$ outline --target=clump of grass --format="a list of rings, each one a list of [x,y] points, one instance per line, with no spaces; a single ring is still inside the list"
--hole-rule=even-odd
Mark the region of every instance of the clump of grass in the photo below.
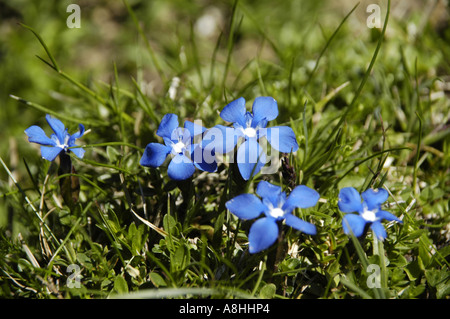
[[[291,22],[284,25],[263,21],[268,1],[252,7],[238,0],[224,3],[223,26],[213,40],[206,41],[195,33],[194,21],[182,21],[175,38],[159,36],[149,40],[148,32],[153,27],[140,23],[151,6],[144,5],[138,10],[125,1],[123,8],[130,22],[123,27],[140,40],[126,42],[149,59],[136,62],[135,75],[124,73],[113,63],[110,82],[89,81],[66,72],[64,59],[53,54],[52,48],[34,27],[22,24],[38,41],[44,52],[37,61],[54,73],[42,72],[42,76],[56,77],[65,103],[51,106],[39,102],[32,92],[26,97],[9,92],[12,101],[35,111],[34,124],[49,113],[65,121],[70,130],[81,122],[88,129],[81,143],[87,154],[81,159],[68,152],[76,172],[57,175],[58,162],[50,163],[25,150],[14,172],[5,155],[0,158],[5,173],[0,186],[5,207],[0,236],[0,294],[6,298],[94,298],[123,297],[172,298],[176,297],[267,298],[449,298],[448,235],[449,216],[448,133],[449,100],[441,86],[450,68],[441,53],[431,60],[425,59],[428,46],[408,40],[403,33],[407,24],[390,18],[387,6],[382,29],[366,30],[373,37],[355,41],[349,20],[359,6],[352,7],[337,25],[324,27],[303,16],[301,27],[316,35],[299,39],[291,35],[299,30],[288,0],[272,17]],[[153,169],[140,166],[139,161],[147,144],[159,140],[155,133],[165,113],[176,113],[180,118],[201,119],[208,128],[220,123],[219,112],[229,102],[241,96],[249,100],[262,95],[272,95],[278,102],[280,113],[276,124],[292,126],[300,146],[297,152],[284,157],[279,172],[244,182],[232,167],[222,163],[216,173],[196,172],[190,180],[171,181],[163,168]],[[314,208],[296,209],[295,214],[317,226],[317,234],[309,237],[288,227],[282,227],[281,240],[267,250],[256,254],[248,253],[248,232],[251,222],[239,220],[225,208],[225,202],[243,192],[253,193],[259,180],[269,180],[290,191],[295,185],[304,184],[318,191],[322,197]],[[363,238],[348,236],[342,232],[342,215],[337,206],[339,189],[347,186],[363,191],[369,188],[385,188],[391,196],[384,208],[403,220],[403,225],[387,223],[388,237],[382,243],[370,232]],[[65,177],[77,178],[80,184],[78,200],[70,205],[64,201],[58,181]],[[144,67],[151,64],[153,91],[143,82]],[[302,9],[313,17],[322,15],[319,5],[305,4]],[[167,14],[177,2],[156,2],[155,7]],[[177,13],[193,12],[192,17],[201,13],[198,7],[187,5]],[[425,29],[421,37],[429,41],[439,36],[432,29]],[[390,25],[397,38],[385,33]],[[17,139],[26,127],[21,124]],[[25,142],[21,149],[32,148]],[[378,279],[376,288],[369,284]],[[436,46],[443,53],[449,49]]]

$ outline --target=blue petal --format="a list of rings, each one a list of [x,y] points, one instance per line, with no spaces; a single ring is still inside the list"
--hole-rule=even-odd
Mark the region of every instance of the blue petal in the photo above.
[[[311,235],[315,235],[316,233],[316,226],[299,218],[291,214],[286,214],[285,217],[285,223],[289,226],[302,232]]]
[[[215,172],[217,169],[217,164],[216,159],[214,153],[208,152],[208,150],[205,150],[200,147],[200,145],[196,144],[192,144],[191,147],[192,151],[191,154],[191,158],[193,161],[195,166],[201,170],[209,172]]]
[[[203,141],[199,144],[191,144],[190,146],[191,154],[191,158],[196,165],[201,165],[200,169],[205,170],[211,172],[216,170],[217,166],[217,159],[213,148],[208,147],[208,145],[204,146],[205,142]],[[213,169],[212,171],[209,169]]]
[[[153,167],[153,168],[161,166],[164,162],[167,156],[171,150],[171,148],[159,143],[149,143],[146,147],[140,161],[140,165],[149,167]]]
[[[46,118],[46,119],[48,123],[56,135],[60,143],[64,143],[65,139],[65,127],[64,125],[59,119],[53,118],[49,115],[47,113]]]
[[[217,171],[217,167],[218,167],[216,162],[209,164],[205,162],[197,163],[199,162],[194,162],[195,167],[196,167],[200,170],[212,173]]]
[[[368,209],[371,210],[376,209],[374,208],[379,208],[381,204],[387,200],[389,196],[389,193],[384,189],[382,188],[374,190],[375,189],[369,189],[362,193],[361,196],[366,204]]]
[[[70,149],[70,151],[74,153],[78,158],[83,158],[85,151],[83,148],[77,148],[79,147]]]
[[[241,97],[241,98],[238,99],[231,102],[224,107],[220,114],[220,117],[224,120],[228,122],[242,124],[240,125],[245,126],[245,124],[244,117],[246,112],[245,103],[245,99]]]
[[[379,240],[383,241],[386,237],[387,236],[386,231],[383,225],[378,221],[376,221],[371,224],[371,228]]]
[[[184,128],[188,130],[190,132],[190,136],[193,137],[203,133],[206,131],[206,128],[196,123],[189,121],[186,120],[184,124]]]
[[[70,146],[75,146],[75,140],[79,138],[84,134],[85,130],[85,129],[84,125],[80,124],[79,125],[79,131],[71,135],[69,139],[68,144]]]
[[[261,251],[270,247],[277,240],[279,231],[278,226],[274,218],[265,218],[258,219],[251,227],[248,235],[249,242],[249,252],[253,254]]]
[[[340,210],[345,213],[358,212],[362,211],[362,206],[361,199],[360,195],[355,188],[351,187],[345,187],[347,188],[342,188],[339,193],[339,197],[338,204]]]
[[[278,207],[278,198],[282,191],[282,187],[274,185],[266,181],[262,181],[258,183],[258,185],[256,191],[257,194],[264,199],[268,199],[274,207]]]
[[[304,185],[300,185],[295,187],[288,197],[286,201],[283,206],[283,210],[288,213],[292,212],[293,208],[307,208],[316,205],[317,201],[319,200],[320,196],[318,192]]]
[[[276,126],[265,129],[267,139],[271,146],[277,150],[283,153],[289,153],[297,151],[299,147],[296,138],[294,131],[290,127],[286,126]]]
[[[228,210],[239,218],[245,220],[249,219],[253,219],[259,216],[266,208],[259,198],[252,194],[241,194],[226,202],[225,205]]]
[[[220,154],[224,154],[228,153],[234,149],[237,143],[238,139],[240,135],[238,130],[234,129],[234,128],[221,125],[216,126],[207,130],[203,138],[203,147],[211,152],[216,152]]]
[[[169,164],[168,169],[168,175],[171,179],[176,180],[183,180],[187,179],[191,177],[195,171],[195,165],[187,156],[178,154],[173,158]]]
[[[353,233],[355,237],[359,237],[363,234],[366,222],[362,217],[356,214],[348,214],[343,217],[343,219],[342,223],[344,232],[347,234]]]
[[[252,177],[256,175],[266,163],[266,154],[255,138],[251,138],[247,140],[243,144],[239,146],[237,154],[237,162],[240,173],[244,180],[248,180]]]
[[[49,161],[53,161],[63,149],[59,147],[45,146],[41,146],[41,156],[45,159]]]
[[[255,127],[261,120],[265,119],[266,121],[270,121],[274,119],[278,116],[278,110],[277,101],[271,97],[257,97],[254,101],[252,108],[253,117],[253,121],[252,126]]]
[[[156,133],[158,136],[168,138],[170,139],[173,131],[178,127],[178,116],[175,114],[168,113],[170,114],[167,114],[163,117]]]
[[[47,137],[44,131],[38,126],[34,125],[25,130],[25,132],[28,137],[29,142],[37,143],[43,145],[56,146],[56,143],[51,138]]]
[[[401,223],[404,223],[394,215],[386,211],[380,210],[376,213],[376,217],[381,220],[394,221]]]

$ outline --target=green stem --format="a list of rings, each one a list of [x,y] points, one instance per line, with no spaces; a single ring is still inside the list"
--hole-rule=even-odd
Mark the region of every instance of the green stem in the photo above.
[[[264,261],[262,261],[261,270],[259,271],[259,275],[257,281],[251,294],[253,296],[255,296],[256,292],[258,289],[261,283],[264,273],[266,269],[267,254],[264,258]]]
[[[413,173],[413,191],[416,196],[418,195],[417,184],[417,176],[418,164],[420,156],[420,152],[422,140],[422,123],[423,121],[421,117],[417,111],[416,114],[417,118],[418,116],[419,122],[419,131],[417,145],[416,150],[416,154],[414,162]]]

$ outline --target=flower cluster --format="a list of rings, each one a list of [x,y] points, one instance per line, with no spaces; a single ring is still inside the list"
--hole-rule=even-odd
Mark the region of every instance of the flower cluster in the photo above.
[[[244,98],[241,97],[225,106],[220,115],[222,119],[233,124],[233,127],[218,125],[210,129],[206,129],[186,120],[184,128],[178,128],[178,117],[174,114],[168,114],[163,118],[157,131],[157,135],[163,138],[165,144],[151,143],[147,145],[141,160],[141,165],[154,168],[159,167],[164,163],[167,155],[171,154],[172,159],[168,167],[168,176],[175,180],[183,180],[191,177],[196,168],[204,171],[213,172],[217,167],[217,160],[215,154],[226,154],[234,150],[240,140],[241,142],[237,150],[237,164],[243,180],[248,180],[256,175],[266,163],[266,154],[259,140],[264,136],[275,150],[285,153],[297,152],[298,146],[295,134],[290,127],[284,126],[266,127],[269,121],[274,120],[278,115],[278,109],[277,102],[271,97],[259,97],[255,99],[252,108],[252,113],[246,111]],[[199,143],[194,144],[192,139],[200,135],[201,139]]]
[[[317,230],[314,225],[304,221],[292,214],[293,208],[306,208],[315,206],[321,196],[315,190],[303,185],[296,186],[287,197],[280,187],[261,180],[257,187],[256,192],[262,199],[252,194],[241,194],[226,202],[227,209],[242,220],[255,219],[264,213],[265,217],[259,219],[251,226],[248,237],[249,241],[249,253],[256,253],[268,248],[277,240],[279,232],[278,222],[283,221],[287,225],[306,234],[315,235]],[[338,205],[340,210],[346,213],[358,212],[358,214],[346,214],[342,221],[343,229],[346,234],[352,233],[357,237],[361,237],[364,233],[365,227],[369,225],[379,240],[385,240],[386,232],[381,222],[382,220],[403,222],[392,214],[381,209],[381,204],[387,200],[388,192],[383,189],[369,189],[361,194],[363,201],[355,188],[347,187],[340,190]]]
[[[266,163],[267,153],[260,141],[264,138],[277,152],[288,153],[296,152],[299,148],[294,131],[290,127],[284,126],[267,127],[268,123],[278,117],[278,103],[271,97],[259,97],[254,100],[251,112],[246,111],[244,98],[239,98],[226,105],[220,113],[220,117],[232,126],[217,125],[209,129],[190,121],[185,121],[183,127],[179,127],[179,120],[177,114],[166,114],[162,119],[155,134],[163,139],[163,143],[152,142],[147,144],[139,164],[145,167],[158,168],[167,163],[167,174],[169,178],[179,181],[191,178],[197,169],[208,172],[215,172],[218,168],[218,159],[215,154],[227,154],[237,149],[236,159],[239,172],[244,180],[250,180],[261,171]],[[320,197],[318,192],[304,185],[293,186],[288,196],[281,187],[262,180],[257,186],[256,195],[248,193],[239,195],[227,201],[225,205],[228,210],[239,218],[245,220],[256,219],[249,230],[249,253],[258,253],[274,244],[279,236],[279,229],[284,224],[309,235],[316,235],[316,226],[292,214],[296,208],[308,208],[316,205]],[[381,220],[401,222],[397,217],[383,210],[381,206],[388,198],[388,192],[383,189],[369,189],[360,194],[352,187],[347,187],[340,190],[338,204],[339,209],[345,213],[342,222],[344,232],[360,238],[370,226],[378,240],[384,240],[387,235]],[[25,130],[29,142],[40,144],[42,157],[51,162],[61,153],[73,152],[77,157],[82,158],[85,152],[83,148],[76,146],[75,141],[84,135],[85,127],[79,123],[79,131],[70,135],[62,122],[47,115],[46,120],[54,132],[49,138],[41,127],[34,125]]]

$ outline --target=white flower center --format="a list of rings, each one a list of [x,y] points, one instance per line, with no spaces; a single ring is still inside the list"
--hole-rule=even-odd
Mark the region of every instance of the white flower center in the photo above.
[[[66,135],[63,143],[61,143],[61,141],[57,138],[56,137],[57,144],[56,146],[61,148],[65,150],[69,147],[68,143],[70,136]]]
[[[269,214],[273,217],[276,218],[278,218],[284,216],[284,211],[280,208],[274,208],[272,209],[271,209]]]
[[[249,127],[245,129],[244,132],[245,135],[251,138],[255,137],[257,132],[254,128],[250,127]]]
[[[369,210],[365,208],[361,216],[367,221],[372,222],[373,222],[377,220],[375,212],[371,210]]]
[[[186,146],[183,142],[179,141],[178,143],[172,145],[172,149],[177,153],[181,153],[186,147]]]

